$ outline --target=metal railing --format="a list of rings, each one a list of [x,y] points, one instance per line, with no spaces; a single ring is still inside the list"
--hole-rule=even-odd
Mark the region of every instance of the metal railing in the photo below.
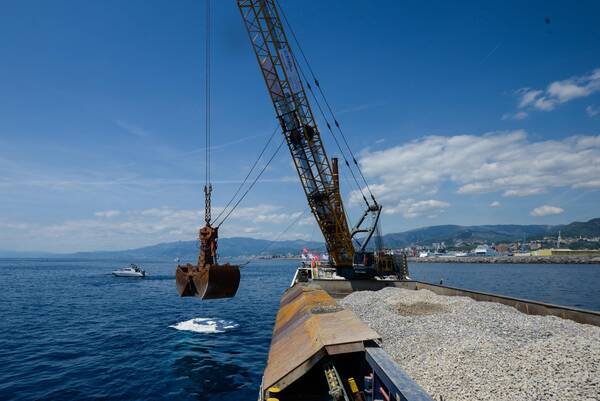
[[[372,371],[372,375],[366,377],[365,390],[366,401],[434,401],[434,399],[428,394],[401,369],[388,355],[383,349],[375,347],[366,347],[366,360]]]

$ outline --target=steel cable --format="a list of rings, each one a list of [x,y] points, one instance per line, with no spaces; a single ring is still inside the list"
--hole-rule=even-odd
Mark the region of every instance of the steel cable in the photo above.
[[[282,231],[274,238],[276,239],[271,240],[269,244],[257,253],[257,255],[259,255],[267,250],[294,226],[295,226],[306,213],[306,210],[305,210],[294,220]],[[260,256],[256,256],[254,257],[249,259],[245,262],[238,267],[242,268],[244,267]]]
[[[375,205],[377,205],[377,202],[363,173],[353,153],[337,119],[325,95],[305,53],[283,9],[280,4],[279,0],[275,0],[284,20],[292,35],[292,37],[298,49],[308,68],[312,78],[320,94],[323,99],[330,114],[334,121],[334,124],[338,130],[352,158],[353,162],[361,177]],[[314,94],[309,84],[309,89],[314,97]],[[346,163],[350,169],[349,162],[345,160]],[[296,62],[300,70],[301,68],[298,62]],[[328,122],[327,124],[331,131],[331,129]],[[309,82],[305,79],[307,83]],[[318,103],[318,101],[314,100]]]
[[[210,157],[211,157],[210,147],[211,145],[211,69],[211,0],[206,0],[206,10],[205,53],[205,103],[205,164],[206,162],[205,171],[205,185],[209,186],[211,179],[210,171],[211,163]]]
[[[278,125],[274,130],[255,161],[254,162],[251,168],[233,195],[215,219],[217,222],[219,219],[231,204],[237,196],[258,164],[264,153],[275,136],[279,130]]]
[[[222,219],[220,223],[216,224],[218,229],[229,217],[233,212],[239,205],[254,186],[278,153],[285,142],[285,138],[283,138],[281,142],[275,151],[265,165],[254,179],[250,185],[240,198],[234,205],[231,209]]]

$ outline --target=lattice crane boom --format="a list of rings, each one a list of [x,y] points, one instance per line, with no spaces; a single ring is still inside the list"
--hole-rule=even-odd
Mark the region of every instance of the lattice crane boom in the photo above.
[[[320,133],[299,74],[299,70],[284,31],[282,23],[274,0],[236,0],[240,10],[278,119],[312,212],[324,237],[330,257],[337,267],[349,267],[353,265],[354,251],[351,232],[348,225],[339,189],[331,165],[324,148]]]

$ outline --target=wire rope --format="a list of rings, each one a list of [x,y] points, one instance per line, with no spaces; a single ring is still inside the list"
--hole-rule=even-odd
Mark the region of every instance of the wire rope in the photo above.
[[[211,0],[206,0],[205,46],[205,165],[205,185],[208,186],[211,181],[211,118],[211,38]]]
[[[298,38],[283,9],[280,4],[279,0],[275,0],[280,11],[283,17],[284,21],[292,35],[292,37],[304,61],[308,68],[314,83],[323,99],[336,127],[341,135],[345,145],[352,158],[352,160],[368,191],[373,202],[377,205],[377,202],[363,173],[351,149],[344,133],[326,97],[307,57],[302,47],[299,42]],[[312,90],[309,84],[309,89],[312,94]],[[346,164],[350,167],[347,160],[345,160]],[[301,69],[300,64],[296,63],[300,69]],[[308,80],[305,79],[307,83],[308,85]]]
[[[217,222],[221,216],[225,213],[227,209],[235,199],[240,192],[246,183],[248,179],[258,164],[269,145],[277,133],[280,127],[276,127],[266,143],[265,144],[257,158],[254,162],[251,168],[233,195],[222,210],[220,212],[215,219]]]
[[[286,142],[284,137],[277,148],[267,162],[263,167],[259,173],[254,179],[250,185],[234,205],[231,209],[222,219],[217,225],[217,229],[226,221],[233,212],[239,205],[254,186],[258,181],[267,168],[279,152],[282,146]]]
[[[275,239],[271,240],[269,244],[257,253],[257,255],[259,255],[266,251],[286,233],[301,220],[302,217],[306,214],[307,210],[305,210],[295,219],[282,231],[277,235]],[[256,256],[249,259],[238,267],[243,268],[254,260],[258,258],[260,256]]]

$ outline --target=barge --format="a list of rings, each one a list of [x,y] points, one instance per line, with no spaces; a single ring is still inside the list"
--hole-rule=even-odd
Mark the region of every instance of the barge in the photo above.
[[[389,287],[417,290],[425,289],[439,295],[467,297],[476,301],[493,302],[510,306],[525,314],[544,316],[554,316],[584,324],[600,327],[600,313],[596,312],[434,284],[413,280],[382,279],[354,280],[334,278],[312,277],[314,269],[302,266],[297,271],[291,286],[282,296],[275,323],[269,355],[260,390],[259,401],[328,400],[360,400],[367,401],[384,400],[433,401],[432,397],[407,374],[381,347],[382,343],[381,336],[371,329],[352,312],[341,307],[336,300],[356,291],[375,291]]]

